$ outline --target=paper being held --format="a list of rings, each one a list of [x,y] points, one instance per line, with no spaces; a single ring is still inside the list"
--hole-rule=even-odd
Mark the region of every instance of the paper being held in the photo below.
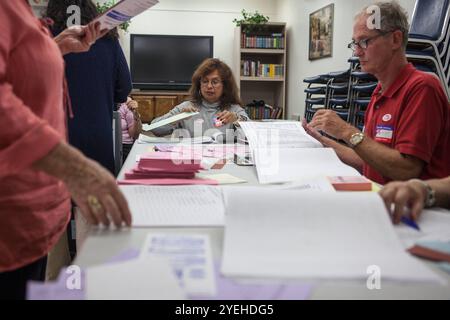
[[[197,112],[183,112],[169,118],[153,123],[149,125],[145,126],[144,131],[150,131],[165,125],[177,122],[191,117],[199,113]]]
[[[160,1],[157,0],[123,0],[95,19],[92,23],[100,22],[100,30],[110,30],[129,20],[155,5]]]

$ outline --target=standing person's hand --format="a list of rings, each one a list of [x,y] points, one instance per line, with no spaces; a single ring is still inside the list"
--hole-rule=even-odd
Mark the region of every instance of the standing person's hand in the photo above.
[[[131,226],[132,217],[126,200],[124,196],[120,191],[113,176],[105,169],[95,162],[83,156],[79,151],[65,143],[61,142],[46,156],[32,165],[35,169],[44,171],[48,174],[60,179],[65,183],[74,201],[80,208],[82,213],[90,223],[96,225],[100,223],[106,226],[110,225],[111,221],[119,228],[124,222],[127,226]]]
[[[94,161],[86,159],[88,164],[77,174],[67,176],[64,180],[75,202],[80,208],[83,214],[91,224],[96,225],[100,223],[106,226],[110,226],[110,222],[114,223],[116,227],[121,227],[124,222],[127,226],[131,226],[131,215],[125,198],[118,188],[116,181],[110,173]]]
[[[105,35],[109,31],[107,30],[100,31],[100,23],[91,23],[85,26],[72,26],[66,29],[57,36],[54,39],[61,51],[63,55],[70,53],[86,52],[90,49],[91,45],[95,43],[97,39]]]

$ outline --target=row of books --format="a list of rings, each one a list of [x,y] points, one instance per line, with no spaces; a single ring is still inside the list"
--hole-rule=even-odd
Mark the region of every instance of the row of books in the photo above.
[[[257,77],[261,77],[282,78],[284,75],[284,64],[263,64],[259,61],[241,60],[241,76]]]
[[[245,33],[241,33],[241,48],[250,48],[273,49],[284,49],[284,37],[282,33],[275,33],[267,36],[263,35],[249,35]]]
[[[273,119],[281,119],[282,117],[282,108],[278,107],[272,107],[268,105],[264,106],[246,106],[246,108],[245,109],[248,115],[252,120]]]

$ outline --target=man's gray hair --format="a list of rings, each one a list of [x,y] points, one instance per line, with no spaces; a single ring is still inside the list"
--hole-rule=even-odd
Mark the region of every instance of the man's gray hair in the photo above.
[[[373,8],[374,6],[378,8],[379,16],[380,21],[378,25],[380,26],[379,31],[384,33],[399,30],[403,33],[403,47],[405,50],[408,42],[409,27],[408,18],[408,14],[404,8],[400,6],[397,1],[385,2],[377,2],[362,9],[356,16],[357,19],[361,16],[366,16],[371,17],[372,13],[374,13]]]

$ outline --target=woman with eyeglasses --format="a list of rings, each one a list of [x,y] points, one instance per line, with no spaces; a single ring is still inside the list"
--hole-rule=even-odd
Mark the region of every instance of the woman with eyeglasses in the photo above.
[[[199,112],[196,115],[173,124],[169,124],[152,130],[155,135],[160,136],[168,135],[177,129],[184,129],[188,131],[191,137],[204,136],[211,136],[218,132],[226,134],[228,130],[232,130],[234,121],[247,121],[249,118],[245,111],[241,106],[241,102],[238,93],[238,89],[231,70],[226,64],[218,59],[211,58],[204,61],[193,74],[191,87],[189,92],[190,99],[173,108],[170,112],[160,117],[153,120],[152,123],[155,123],[183,112]]]

